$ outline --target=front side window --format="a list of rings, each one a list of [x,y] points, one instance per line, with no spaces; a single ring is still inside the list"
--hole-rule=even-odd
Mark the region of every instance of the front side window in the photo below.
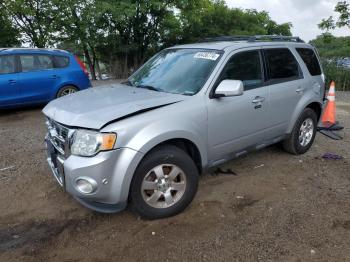
[[[300,78],[299,67],[298,63],[293,55],[289,49],[285,48],[276,48],[274,49],[268,49],[264,50],[267,63],[269,68],[268,72],[269,80],[276,81],[289,81]]]
[[[169,49],[161,52],[151,59],[128,79],[129,84],[137,87],[150,89],[162,92],[164,92],[187,95],[194,95],[201,90],[221,56],[221,52],[216,50],[196,49]]]
[[[220,82],[224,80],[241,80],[244,85],[244,89],[247,90],[255,88],[261,86],[263,83],[263,76],[261,64],[260,53],[257,49],[253,51],[248,51],[239,53],[234,55],[228,62],[224,68],[220,76],[219,81]]]
[[[312,49],[308,48],[296,48],[297,51],[306,65],[309,71],[312,76],[317,76],[322,74],[321,68],[317,57],[315,53]]]
[[[5,56],[0,56],[0,74],[6,74],[15,73],[16,71],[16,60],[14,55],[3,55]]]

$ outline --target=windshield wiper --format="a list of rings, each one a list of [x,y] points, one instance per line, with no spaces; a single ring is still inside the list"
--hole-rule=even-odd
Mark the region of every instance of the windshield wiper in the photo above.
[[[139,85],[135,87],[140,88],[142,88],[154,91],[162,92],[163,90],[159,88],[153,87],[155,86],[147,85]]]

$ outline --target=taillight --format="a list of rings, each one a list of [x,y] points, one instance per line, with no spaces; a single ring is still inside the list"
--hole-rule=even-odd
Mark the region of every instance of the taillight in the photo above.
[[[77,62],[85,74],[89,77],[89,74],[85,65],[79,58],[78,56],[75,56],[75,58]]]

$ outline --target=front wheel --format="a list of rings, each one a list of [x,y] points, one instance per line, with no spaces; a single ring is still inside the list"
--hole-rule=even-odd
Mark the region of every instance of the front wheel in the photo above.
[[[192,201],[196,193],[198,185],[198,171],[193,161],[187,153],[175,146],[170,145],[159,147],[159,148],[150,152],[140,164],[135,173],[131,186],[130,196],[132,209],[143,218],[150,219],[156,219],[163,218],[175,215],[184,210]]]
[[[317,129],[317,116],[314,110],[311,109],[306,107],[298,119],[295,125],[291,134],[287,139],[283,141],[283,148],[289,153],[297,155],[306,153],[309,150],[313,143],[316,135]]]

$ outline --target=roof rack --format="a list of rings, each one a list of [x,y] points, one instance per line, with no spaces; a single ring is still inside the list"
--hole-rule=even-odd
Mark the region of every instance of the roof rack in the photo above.
[[[300,37],[296,36],[290,36],[270,35],[256,35],[254,36],[223,36],[206,38],[200,41],[201,42],[209,42],[230,41],[237,41],[258,42],[272,42],[276,41],[289,42],[293,42],[304,43],[304,42]]]

